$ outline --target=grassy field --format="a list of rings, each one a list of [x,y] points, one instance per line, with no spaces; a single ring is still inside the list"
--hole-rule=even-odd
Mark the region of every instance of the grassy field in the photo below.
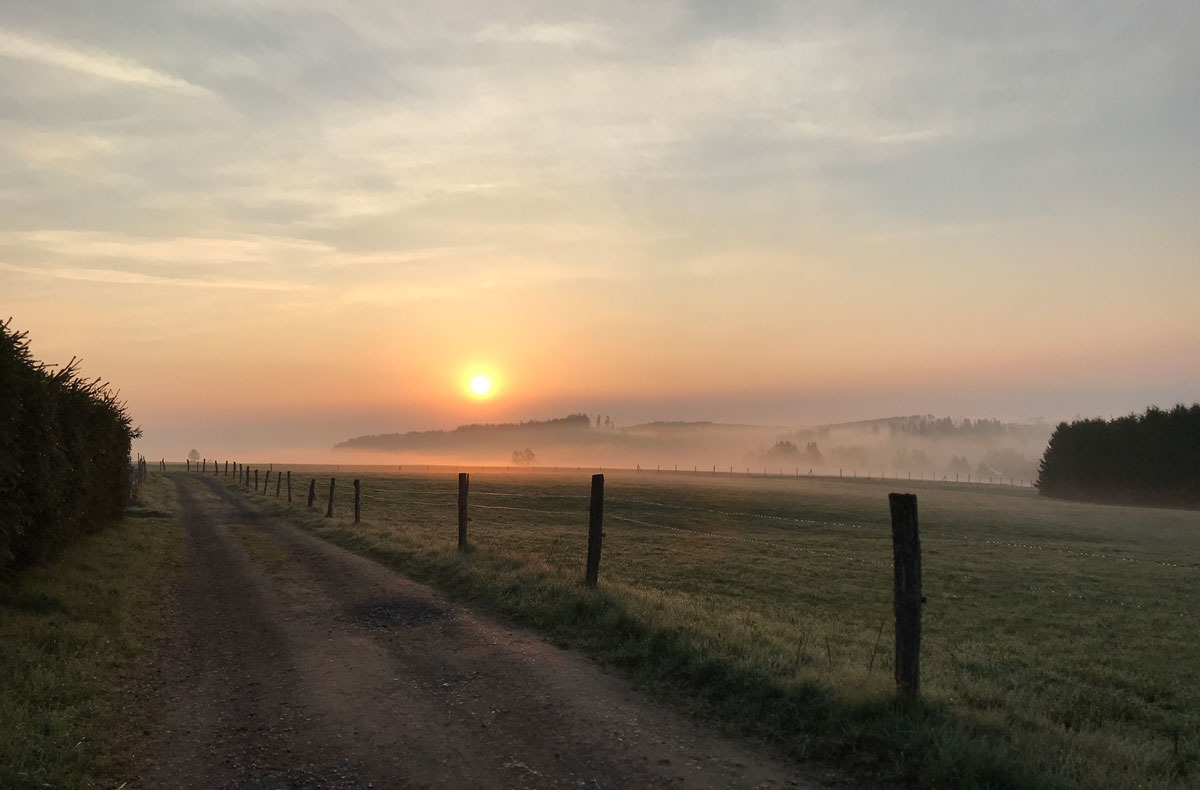
[[[682,708],[773,740],[792,755],[835,761],[923,787],[1195,788],[1200,782],[1200,512],[1107,507],[1045,500],[1029,489],[877,480],[739,478],[623,472],[606,473],[605,543],[598,592],[581,587],[586,546],[588,473],[471,473],[470,553],[460,559],[456,551],[456,482],[452,473],[382,474],[378,468],[340,468],[334,520],[302,511],[308,480],[315,477],[321,515],[332,469],[293,467],[293,519],[316,534],[537,626],[561,644],[582,648]],[[887,492],[910,491],[919,495],[925,594],[922,708],[908,710],[894,702],[892,678],[891,550]],[[362,478],[364,524],[351,525],[351,478]],[[287,511],[272,481],[263,505]]]
[[[123,746],[130,734],[124,724],[119,690],[136,667],[142,648],[161,625],[161,597],[180,560],[181,534],[173,519],[174,497],[171,483],[153,473],[138,502],[118,525],[87,536],[67,549],[55,562],[21,572],[11,586],[0,591],[0,788],[89,788],[118,786]]]

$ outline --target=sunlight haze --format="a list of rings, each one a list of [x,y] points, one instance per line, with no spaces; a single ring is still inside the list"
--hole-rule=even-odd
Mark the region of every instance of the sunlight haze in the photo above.
[[[1195,399],[1200,387],[1200,4],[1189,2],[936,3],[454,3],[263,3],[5,3],[0,9],[0,316],[29,331],[37,358],[60,363],[74,357],[119,388],[145,434],[134,448],[157,460],[205,443],[214,452],[314,459],[341,439],[362,434],[601,412],[621,424],[662,419],[789,425],[923,413],[1015,419],[1104,416]]]

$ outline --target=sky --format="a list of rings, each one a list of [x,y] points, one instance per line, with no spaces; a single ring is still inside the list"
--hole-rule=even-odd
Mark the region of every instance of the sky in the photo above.
[[[149,456],[181,457],[192,446],[224,453],[310,454],[352,435],[601,411],[623,424],[659,418],[795,425],[913,413],[1004,418],[1102,416],[1200,398],[1200,3],[1186,2],[470,2],[53,2],[5,0],[0,16],[0,312],[30,334],[35,355],[49,363],[82,357],[84,372],[113,382],[146,434],[138,447]],[[479,371],[493,378],[493,397],[470,399],[465,382]]]

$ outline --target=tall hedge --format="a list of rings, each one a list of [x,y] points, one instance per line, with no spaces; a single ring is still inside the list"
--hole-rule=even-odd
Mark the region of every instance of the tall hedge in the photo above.
[[[0,579],[25,565],[39,561],[82,534],[102,528],[119,518],[129,498],[131,440],[139,435],[115,393],[99,380],[86,381],[78,377],[75,360],[59,369],[44,365],[31,357],[26,332],[14,332],[6,320],[0,323]]]
[[[1052,436],[1041,462],[1037,485],[1041,493],[1055,497],[1108,503],[1173,507],[1200,507],[1200,402],[1189,407],[1178,405],[1167,412],[1151,406],[1146,412],[1110,420],[1092,419],[1060,424]]]

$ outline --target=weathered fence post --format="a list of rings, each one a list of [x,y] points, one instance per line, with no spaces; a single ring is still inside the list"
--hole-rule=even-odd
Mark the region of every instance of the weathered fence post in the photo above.
[[[889,497],[892,524],[894,567],[895,658],[895,678],[900,694],[914,701],[919,695],[920,673],[920,645],[922,605],[921,560],[916,495],[892,493]]]
[[[277,482],[275,496],[277,498],[279,498],[283,476],[281,473],[277,475]]]
[[[354,491],[354,524],[360,524],[360,495],[361,491],[359,478],[353,481]]]
[[[592,478],[589,518],[588,549],[585,581],[588,587],[596,587],[601,554],[603,533],[602,529],[604,478],[603,474],[594,474]]]
[[[271,474],[270,468],[266,473],[263,485],[262,492],[264,496],[267,494],[268,487]]]
[[[467,543],[468,501],[469,473],[458,473],[458,481],[459,485],[458,496],[458,548],[461,552],[466,549]]]
[[[331,477],[330,483],[328,503],[327,506],[326,518],[329,518],[333,516],[333,508],[335,484],[335,478]]]
[[[306,507],[310,509],[314,507],[315,499],[315,479],[311,479],[308,491],[307,503]]]
[[[286,474],[287,478],[287,500],[290,504],[292,501],[292,494],[291,481],[290,470],[288,470]]]
[[[224,477],[228,478],[229,474],[229,461],[227,460],[225,461],[224,470]]]
[[[256,468],[254,471],[254,483],[255,491],[257,492],[259,488],[258,470]]]

